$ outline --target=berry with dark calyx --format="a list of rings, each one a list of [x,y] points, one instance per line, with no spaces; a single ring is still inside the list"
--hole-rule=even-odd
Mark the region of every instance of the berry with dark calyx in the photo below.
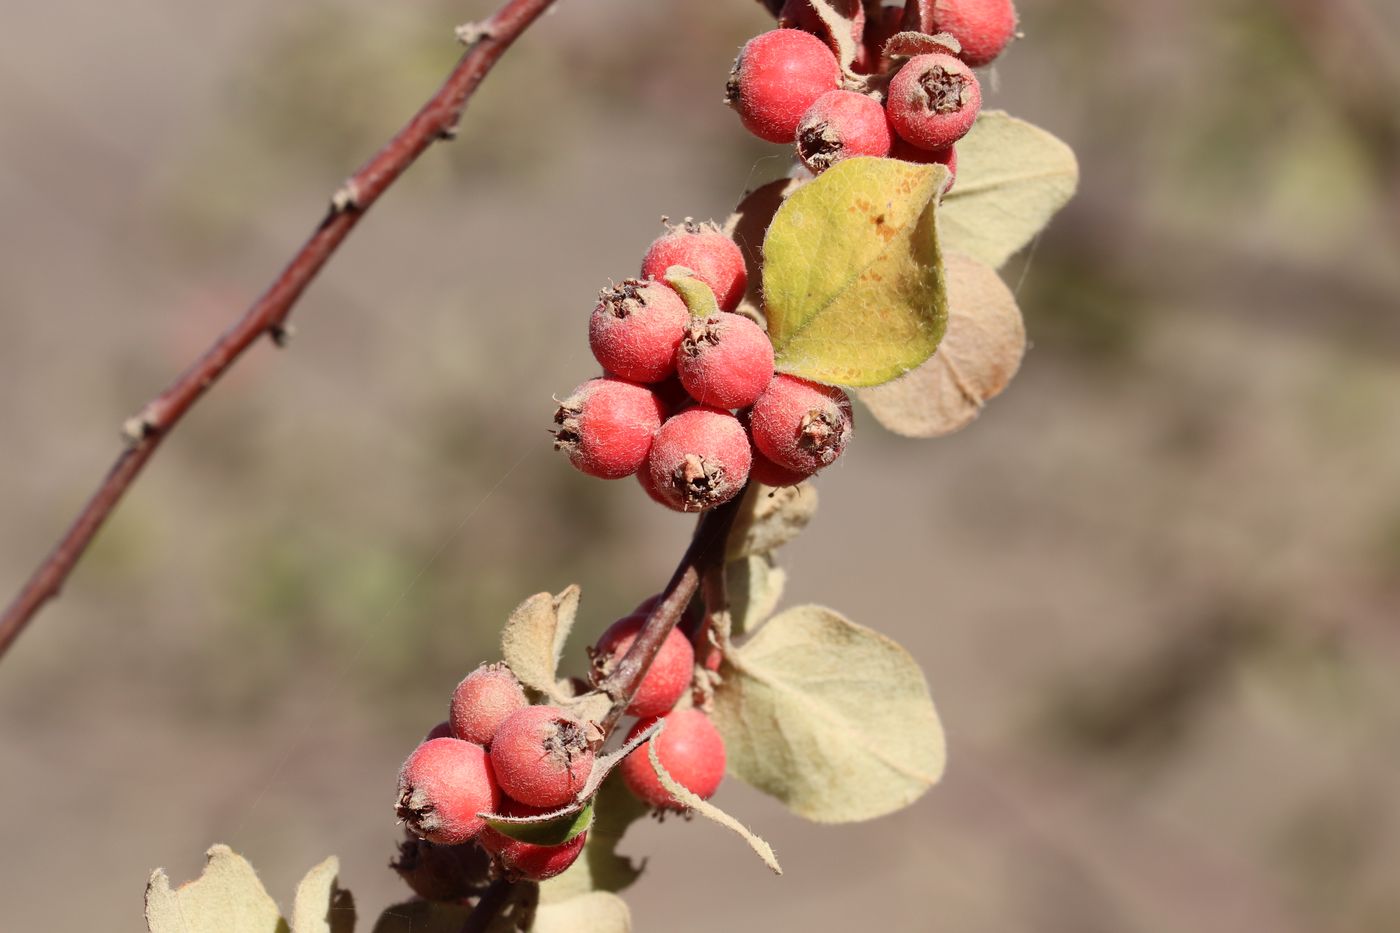
[[[484,824],[477,813],[494,811],[501,801],[501,792],[486,752],[481,746],[454,738],[435,738],[420,745],[402,766],[399,777],[399,793],[396,805],[397,816],[418,836],[441,845],[456,845],[469,841],[479,833]]]
[[[427,900],[443,902],[460,902],[480,892],[481,887],[489,881],[490,861],[487,853],[474,843],[446,846],[411,836],[399,844],[399,853],[389,864],[417,895]],[[483,839],[490,827],[485,827],[478,839]]]
[[[891,81],[886,106],[888,117],[898,135],[913,145],[930,150],[942,149],[955,143],[971,129],[981,107],[981,91],[978,79],[967,64],[949,53],[931,53],[913,57],[906,62]]]
[[[834,462],[845,448],[852,434],[852,409],[848,396],[839,389],[779,373],[755,403],[750,414],[750,427],[755,447],[778,466],[801,473],[812,474]]]
[[[645,254],[641,268],[641,276],[646,279],[663,280],[668,269],[674,266],[685,267],[710,288],[722,310],[734,310],[743,298],[747,285],[747,271],[742,252],[736,243],[712,223],[701,224],[688,219],[683,224],[673,227],[652,243]]]
[[[773,375],[774,355],[772,344],[764,330],[749,318],[731,312],[721,312],[704,318],[692,317],[677,352],[676,365],[679,379],[690,396],[703,405],[725,409],[741,408],[750,405],[766,387]]]
[[[500,725],[511,715],[530,704],[522,686],[507,666],[503,664],[480,665],[457,685],[451,699],[449,721],[453,734],[458,738],[488,747]]]
[[[736,59],[726,87],[726,102],[737,111],[745,127],[761,139],[776,143],[792,143],[803,114],[821,95],[840,86],[841,70],[837,59],[825,43],[810,33],[795,29],[777,29],[756,36],[745,45]]]
[[[675,352],[689,319],[687,309],[676,293],[664,284],[631,279],[603,291],[590,319],[589,343],[594,356],[607,372],[623,379],[640,383],[658,383],[673,373]]]
[[[949,178],[943,190],[944,195],[951,191],[956,179],[957,169],[957,155],[956,146],[950,146],[937,150],[922,149],[896,137],[889,154],[891,158],[921,164],[943,164],[950,172]]]
[[[555,846],[535,844],[509,837],[487,825],[478,838],[479,847],[497,857],[509,876],[515,879],[542,881],[560,874],[574,863],[586,843],[587,830],[566,842]],[[549,812],[549,808],[531,807],[515,801],[506,801],[501,815],[522,817],[538,815]]]
[[[884,107],[872,97],[852,91],[835,90],[821,96],[804,115],[797,129],[796,145],[798,157],[809,170],[818,174],[840,161],[855,156],[883,157],[890,153],[892,135]]]
[[[629,754],[619,766],[625,784],[636,797],[656,808],[679,810],[685,809],[662,785],[649,759],[648,746],[655,744],[659,762],[673,779],[702,799],[712,796],[722,781],[725,769],[725,748],[723,739],[707,715],[695,708],[677,710],[665,716],[662,731]],[[653,723],[655,719],[642,719],[629,732],[629,739],[639,734]]]
[[[490,750],[491,762],[501,788],[510,798],[533,807],[556,808],[570,803],[583,787],[592,769],[594,754],[590,747],[588,727],[578,718],[556,706],[531,706],[513,713],[498,729]]]
[[[742,490],[748,478],[752,455],[748,436],[736,418],[730,412],[698,405],[669,418],[658,432],[647,464],[651,485],[666,504],[679,511],[698,512],[726,502]]]
[[[659,398],[646,387],[612,377],[601,377],[584,383],[562,402],[555,416],[555,449],[565,451],[576,468],[589,475],[606,479],[618,479],[632,474],[645,462],[665,413]]]
[[[630,715],[644,717],[661,715],[672,709],[691,684],[695,657],[691,643],[678,628],[672,628],[625,710]],[[599,683],[613,671],[635,641],[647,618],[647,613],[639,611],[617,621],[604,632],[592,653]]]
[[[996,59],[1016,33],[1017,17],[1012,0],[936,0],[933,4],[933,31],[953,35],[961,44],[961,59],[973,67],[983,67]]]

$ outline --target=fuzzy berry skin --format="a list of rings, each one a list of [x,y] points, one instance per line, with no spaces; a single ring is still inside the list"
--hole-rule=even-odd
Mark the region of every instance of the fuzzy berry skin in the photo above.
[[[926,150],[908,143],[896,136],[889,154],[891,158],[921,164],[942,164],[951,172],[943,190],[945,195],[952,190],[957,175],[957,156],[956,145],[937,150]]]
[[[639,383],[661,382],[674,372],[674,355],[689,320],[687,308],[677,293],[664,284],[631,279],[603,291],[590,319],[589,344],[594,356],[606,371],[623,379]]]
[[[691,643],[678,628],[672,628],[626,709],[629,715],[648,717],[663,715],[672,709],[691,684],[695,657]],[[611,673],[632,645],[646,620],[646,612],[639,611],[617,621],[604,632],[594,650],[595,665],[600,679]]]
[[[841,72],[838,60],[822,40],[807,32],[795,29],[777,29],[756,36],[745,45],[736,59],[726,89],[726,102],[737,111],[745,127],[759,138],[776,143],[792,143],[803,114],[821,95],[840,86]]]
[[[494,812],[501,800],[501,791],[486,752],[481,746],[454,738],[434,738],[420,745],[401,767],[396,813],[417,836],[442,845],[458,845],[475,837],[485,825],[477,813]]]
[[[591,771],[594,758],[583,722],[560,708],[552,706],[531,706],[513,713],[498,729],[490,750],[491,762],[501,788],[511,799],[531,806],[545,808],[557,808],[569,803],[583,787]]]
[[[884,107],[874,98],[853,91],[837,90],[822,95],[804,115],[797,129],[796,148],[799,159],[813,174],[819,174],[838,162],[854,156],[884,157],[889,154],[892,142],[892,133]]]
[[[654,807],[678,810],[685,808],[663,788],[649,760],[648,747],[655,743],[659,762],[672,778],[702,799],[712,797],[722,781],[725,770],[725,747],[722,737],[709,718],[701,711],[692,708],[674,711],[665,717],[661,733],[629,754],[619,766],[625,784],[636,797]],[[629,740],[652,724],[655,719],[642,719],[629,731]]]
[[[738,306],[747,289],[747,271],[743,255],[737,244],[713,224],[700,224],[689,221],[671,229],[652,243],[645,254],[641,268],[641,277],[663,281],[667,270],[673,266],[685,267],[710,288],[722,310],[731,311]]]
[[[911,144],[929,150],[938,150],[953,145],[971,129],[981,107],[981,85],[969,66],[951,54],[941,52],[916,56],[907,61],[891,81],[886,106],[889,119],[897,134]]]
[[[842,390],[779,373],[755,403],[750,414],[750,425],[754,444],[761,453],[780,467],[809,475],[829,465],[839,457],[852,436],[852,412],[850,400]]]
[[[586,843],[587,831],[581,833],[562,845],[548,846],[535,844],[513,839],[486,825],[478,838],[478,844],[487,852],[499,859],[507,874],[515,879],[542,881],[558,875],[571,866],[578,857]],[[517,816],[531,816],[549,812],[546,808],[531,807],[515,801],[506,801],[502,815]]]
[[[759,451],[754,451],[750,472],[750,480],[771,487],[783,487],[796,485],[808,478],[811,474],[788,469],[777,464]]]
[[[668,506],[679,511],[698,512],[726,502],[741,491],[748,478],[752,455],[748,436],[739,422],[730,412],[698,405],[669,418],[657,434],[647,466],[652,487]]]
[[[618,479],[632,474],[644,464],[665,414],[661,400],[648,388],[613,377],[602,377],[586,382],[561,404],[555,415],[555,449],[565,451],[576,468],[589,475],[605,479]]]
[[[1012,0],[934,0],[934,33],[950,33],[958,40],[962,48],[960,58],[973,68],[988,65],[999,56],[1016,32],[1017,17]]]
[[[750,405],[766,387],[773,375],[774,351],[766,332],[755,322],[739,314],[722,312],[708,317],[691,319],[676,355],[676,366],[679,379],[689,395],[703,405],[724,409],[744,408]]]
[[[480,665],[457,685],[451,699],[449,721],[454,737],[488,747],[501,724],[514,713],[528,706],[529,702],[522,687],[510,669],[503,664]]]

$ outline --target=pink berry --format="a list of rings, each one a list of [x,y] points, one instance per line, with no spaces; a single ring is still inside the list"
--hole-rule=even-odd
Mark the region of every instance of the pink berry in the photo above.
[[[561,404],[555,416],[555,449],[565,451],[576,468],[589,475],[606,479],[616,479],[631,475],[645,462],[665,413],[659,398],[645,387],[612,377],[602,377],[586,382]]]
[[[679,511],[698,512],[728,501],[742,490],[747,480],[752,456],[748,436],[736,418],[728,412],[704,406],[697,406],[668,418],[657,434],[648,463],[651,484],[666,504]]]
[[[428,732],[423,741],[425,742],[437,738],[454,737],[451,728],[450,721],[444,720],[436,725]]]
[[[522,687],[510,669],[503,664],[481,665],[459,683],[452,695],[449,721],[454,735],[458,738],[485,746],[489,746],[500,725],[513,713],[528,706],[529,702]]]
[[[933,4],[933,31],[951,33],[961,44],[961,59],[973,67],[982,67],[992,62],[1003,50],[1015,33],[1017,25],[1017,17],[1012,0],[936,0]]]
[[[603,291],[590,319],[589,342],[594,356],[606,371],[620,378],[640,383],[658,383],[674,372],[674,355],[689,320],[689,313],[679,295],[666,285],[657,282],[645,283],[630,278],[619,285]]]
[[[892,135],[884,107],[872,97],[856,92],[840,90],[829,92],[818,99],[806,113],[798,127],[796,145],[798,157],[809,170],[818,174],[840,161],[855,156],[885,157],[891,151]]]
[[[705,318],[692,318],[677,352],[676,363],[679,379],[689,395],[703,405],[725,409],[741,408],[751,405],[773,377],[774,351],[766,332],[749,318],[733,313],[721,312]]]
[[[937,150],[922,149],[896,137],[891,148],[890,157],[904,161],[922,164],[941,164],[948,168],[950,174],[943,191],[944,195],[951,191],[957,175],[957,157],[956,146],[950,146]]]
[[[534,807],[557,808],[569,803],[583,787],[591,771],[594,755],[589,745],[587,729],[582,721],[560,708],[552,706],[531,706],[518,711],[505,720],[497,731],[490,750],[491,761],[502,791],[515,800]]]
[[[674,227],[651,244],[643,260],[641,274],[643,278],[661,281],[670,267],[679,266],[687,268],[711,289],[721,310],[734,310],[743,298],[747,285],[747,272],[743,256],[737,244],[713,224],[700,224],[687,220],[684,224]]]
[[[628,714],[642,717],[662,715],[672,709],[691,684],[695,658],[691,643],[678,628],[672,628],[626,709]],[[605,677],[612,672],[632,645],[646,620],[646,613],[640,611],[617,621],[604,632],[593,652],[599,677]]]
[[[932,53],[912,57],[891,80],[886,107],[889,120],[900,137],[916,146],[931,150],[943,149],[959,141],[971,128],[982,106],[979,80],[967,64],[948,53]]]
[[[448,845],[462,844],[476,836],[485,824],[476,814],[494,811],[501,801],[501,792],[486,752],[481,746],[454,738],[435,738],[420,745],[403,765],[399,777],[399,794],[396,805],[397,815],[415,834],[432,842]]]
[[[755,404],[749,416],[754,445],[760,452],[780,467],[809,475],[829,465],[838,458],[852,435],[852,412],[850,400],[842,390],[779,373]]]
[[[662,786],[649,760],[648,747],[654,742],[660,764],[674,780],[703,799],[711,797],[722,782],[725,769],[725,749],[722,737],[709,718],[702,712],[693,708],[677,710],[665,716],[661,733],[629,754],[619,766],[625,784],[635,796],[654,807],[680,810],[685,808]],[[629,732],[629,740],[651,725],[655,719],[642,719]]]
[[[771,487],[782,487],[796,485],[808,478],[811,474],[787,469],[775,463],[759,451],[754,451],[750,473],[750,480]]]
[[[586,842],[587,832],[581,833],[565,843],[555,846],[534,844],[511,838],[486,825],[478,839],[478,844],[487,852],[498,857],[509,875],[533,881],[541,881],[558,875],[571,866],[578,857]],[[509,799],[504,804],[503,815],[516,816],[531,816],[548,812],[547,808],[531,807]]]
[[[655,485],[649,468],[645,466],[637,471],[636,477],[644,492],[654,501],[668,508],[674,508],[670,500],[665,497]]]
[[[794,29],[777,29],[756,36],[745,45],[736,59],[726,89],[726,102],[737,111],[745,127],[762,139],[777,143],[792,143],[803,114],[821,95],[840,86],[841,70],[837,59],[822,41],[809,33]]]

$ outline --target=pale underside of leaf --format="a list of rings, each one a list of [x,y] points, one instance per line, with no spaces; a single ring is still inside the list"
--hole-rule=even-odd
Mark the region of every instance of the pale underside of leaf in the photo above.
[[[909,437],[927,438],[944,435],[961,429],[977,418],[986,402],[1000,393],[1017,373],[1026,348],[1025,327],[1015,298],[994,269],[970,257],[950,253],[945,259],[948,280],[949,320],[947,333],[934,356],[912,372],[887,384],[855,391],[877,420],[890,431]]]
[[[824,38],[833,49],[844,73],[853,76],[850,70],[857,52],[853,23],[855,17],[860,8],[861,0],[809,0],[809,4],[828,33]]]
[[[629,908],[621,898],[614,894],[604,891],[592,891],[561,902],[543,904],[538,908],[531,930],[535,933],[630,933],[632,928]]]
[[[353,898],[350,892],[338,886],[339,863],[337,857],[330,857],[310,871],[299,884],[296,893],[291,918],[291,933],[353,933],[356,921],[356,915]]]
[[[947,175],[945,167],[863,157],[844,160],[789,196],[776,213],[765,239],[765,309],[778,371],[829,384],[855,386],[881,384],[914,368],[934,353],[945,327],[946,309],[937,226],[937,201]]]
[[[786,581],[786,573],[774,563],[771,554],[751,555],[740,561],[731,562],[726,568],[726,587],[730,616],[730,636],[738,637],[752,632],[773,613],[782,596]]]
[[[726,560],[737,561],[753,555],[766,554],[788,543],[809,524],[817,509],[818,495],[810,482],[788,487],[768,487],[755,482],[749,485],[727,542]]]
[[[577,614],[580,591],[576,585],[572,585],[556,596],[546,593],[535,594],[527,599],[511,613],[502,635],[502,655],[505,662],[522,684],[556,700],[565,699],[558,695],[556,672],[565,643]]]
[[[663,788],[684,806],[729,829],[743,838],[766,865],[776,874],[781,875],[782,870],[770,845],[730,815],[692,792],[673,778],[659,761],[655,742],[647,745],[648,758]]]
[[[165,871],[158,869],[149,880],[145,898],[145,913],[149,933],[286,933],[289,929],[278,908],[261,883],[251,865],[227,846],[216,845],[207,850],[205,867],[199,878],[173,890]]]
[[[800,816],[820,822],[845,822],[874,818],[907,806],[941,778],[945,759],[944,736],[918,664],[895,642],[828,609],[810,606],[786,611],[765,624],[722,668],[723,682],[715,693],[714,718],[726,741],[730,771],[736,776],[779,799]]]
[[[945,250],[962,252],[997,269],[1035,237],[1074,194],[1078,180],[1078,166],[1072,149],[1051,134],[1001,111],[983,111],[969,134],[957,143],[958,171],[954,188],[944,199],[939,215],[939,233]]]

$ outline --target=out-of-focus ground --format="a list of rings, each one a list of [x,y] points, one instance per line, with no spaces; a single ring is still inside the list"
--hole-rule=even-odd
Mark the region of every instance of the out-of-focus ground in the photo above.
[[[1370,933],[1400,929],[1400,208],[1400,8],[1386,0],[1021,2],[1025,35],[990,77],[990,100],[1068,139],[1083,159],[1082,193],[1007,277],[1018,288],[1035,346],[1013,386],[968,430],[942,441],[905,442],[860,419],[857,445],[819,484],[824,508],[806,536],[786,551],[790,602],[824,602],[901,640],[925,666],[951,740],[948,779],[907,812],[860,827],[816,827],[734,782],[719,801],[774,842],[788,873],[775,880],[728,834],[707,822],[643,824],[623,847],[652,860],[630,898],[640,930],[1240,931]],[[632,273],[662,214],[723,217],[747,185],[781,174],[784,152],[752,142],[718,100],[733,50],[766,22],[752,0],[638,2],[563,2],[492,73],[453,145],[435,149],[368,217],[297,311],[291,348],[258,347],[170,439],[57,602],[0,664],[0,926],[7,930],[141,930],[141,893],[151,868],[191,878],[209,844],[224,840],[248,856],[284,903],[304,869],[335,852],[366,919],[404,893],[385,865],[396,835],[390,808],[395,770],[463,673],[489,655],[506,612],[527,593],[583,583],[585,639],[661,585],[691,523],[655,508],[633,484],[586,481],[549,450],[550,399],[592,374],[583,322],[602,283]],[[310,228],[336,184],[422,101],[454,59],[451,25],[486,14],[488,3],[241,2],[6,0],[0,21],[0,591],[8,599],[115,454],[118,426],[233,318]]]

